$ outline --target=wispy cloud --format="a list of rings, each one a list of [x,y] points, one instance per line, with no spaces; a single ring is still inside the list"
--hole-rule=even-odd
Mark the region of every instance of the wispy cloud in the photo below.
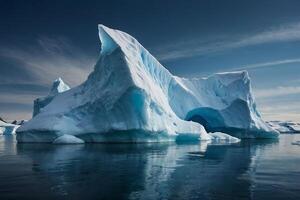
[[[24,119],[28,119],[30,118],[32,114],[33,104],[33,100],[36,98],[41,96],[42,95],[34,94],[26,94],[22,93],[18,94],[14,93],[0,93],[0,117],[4,118],[9,121],[17,119],[18,120]]]
[[[56,78],[60,76],[65,80],[72,85],[76,85],[80,83],[85,80],[88,74],[91,70],[95,61],[95,59],[85,53],[72,44],[71,42],[64,38],[58,38],[54,39],[52,38],[42,37],[37,40],[35,45],[24,47],[0,47],[0,56],[3,58],[7,58],[14,62],[18,62],[19,65],[22,65],[22,71],[32,75],[35,77],[35,84],[39,83],[48,85],[50,83]],[[16,78],[14,81],[18,81]]]
[[[274,109],[276,111],[280,110],[281,111],[285,111],[285,113],[288,112],[294,111],[298,109],[300,109],[300,102],[289,102],[287,106],[287,104],[279,104],[267,105],[261,108],[261,111],[265,113],[274,113]],[[276,109],[273,108],[275,107]]]
[[[300,121],[300,117],[299,113],[284,112],[278,111],[277,113],[273,112],[263,113],[263,112],[261,113],[264,120],[268,121],[275,120],[281,120],[286,121],[284,120],[288,121],[290,120],[293,121],[298,122]]]
[[[300,95],[300,86],[281,86],[267,89],[256,89],[253,91],[256,98],[256,102],[260,112],[265,120],[289,120],[300,121],[300,113],[299,115],[300,107],[299,97]]]
[[[263,68],[270,67],[274,67],[279,66],[284,64],[299,63],[300,63],[300,58],[297,58],[293,59],[289,59],[279,60],[268,62],[259,63],[247,65],[240,67],[234,68],[231,70],[247,70]]]
[[[300,94],[300,86],[290,86],[282,87],[284,86],[279,86],[279,87],[268,89],[258,89],[254,91],[257,98],[263,98],[276,97],[285,95]]]
[[[299,112],[300,108],[300,102],[289,102],[288,104],[276,103],[271,105],[267,104],[261,106],[260,109],[262,115],[265,120],[285,120],[300,121],[300,116]]]
[[[283,25],[278,27],[272,28],[250,35],[239,36],[220,38],[214,41],[205,41],[197,40],[181,42],[163,47],[162,47],[157,50],[157,54],[160,60],[172,60],[181,58],[192,57],[217,52],[248,46],[263,44],[268,43],[279,42],[296,41],[300,40],[300,23],[295,23],[293,24]],[[236,38],[238,39],[231,39]]]

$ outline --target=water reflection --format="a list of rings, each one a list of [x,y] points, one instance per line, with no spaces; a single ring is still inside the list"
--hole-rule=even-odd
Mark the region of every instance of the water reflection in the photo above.
[[[257,164],[267,148],[271,149],[279,144],[277,140],[254,141],[250,140],[231,145],[213,145],[205,142],[189,144],[136,144],[112,144],[69,145],[21,144],[16,145],[13,141],[10,146],[0,144],[1,152],[16,148],[15,154],[10,155],[11,163],[6,163],[0,156],[0,180],[7,180],[5,184],[0,182],[0,197],[14,199],[22,198],[35,199],[162,199],[230,199],[236,198],[243,199],[253,199],[253,191],[256,184],[255,175]]]

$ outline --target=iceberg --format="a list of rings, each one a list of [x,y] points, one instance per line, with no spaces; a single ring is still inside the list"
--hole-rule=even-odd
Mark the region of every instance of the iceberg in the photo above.
[[[290,144],[295,145],[299,145],[300,147],[300,141],[295,141],[297,142],[293,142]]]
[[[1,118],[0,119],[0,135],[8,135],[15,134],[17,129],[19,128],[19,125],[12,124],[5,121]]]
[[[281,133],[300,133],[300,123],[289,121],[280,121],[276,120],[278,121],[268,121],[267,124],[276,130]]]
[[[263,122],[257,110],[251,90],[250,80],[247,71],[216,74],[206,78],[192,79],[181,78],[174,76],[155,59],[136,39],[124,32],[99,25],[99,35],[101,43],[101,52],[93,71],[84,83],[74,88],[65,87],[53,94],[50,92],[49,96],[35,102],[36,107],[33,118],[19,128],[17,132],[17,142],[51,142],[65,134],[72,135],[86,142],[154,142],[184,140],[210,140],[211,136],[205,131],[214,132],[221,131],[240,138],[275,138],[279,133]],[[59,82],[63,83],[60,78]]]

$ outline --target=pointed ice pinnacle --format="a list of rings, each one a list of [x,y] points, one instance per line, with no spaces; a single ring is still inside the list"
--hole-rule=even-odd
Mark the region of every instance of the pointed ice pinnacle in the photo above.
[[[51,88],[50,92],[49,92],[48,96],[35,99],[34,101],[33,116],[33,117],[39,113],[44,107],[48,105],[57,94],[64,92],[70,89],[70,87],[66,84],[63,81],[60,77],[54,81]]]

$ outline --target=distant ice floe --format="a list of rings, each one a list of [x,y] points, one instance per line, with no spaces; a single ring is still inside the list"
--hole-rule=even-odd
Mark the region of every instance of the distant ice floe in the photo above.
[[[296,142],[292,142],[292,145],[300,145],[300,141],[294,141]]]
[[[0,120],[0,135],[8,135],[15,134],[17,129],[19,128],[19,125],[14,124],[10,123]]]
[[[300,133],[300,123],[289,121],[268,121],[267,124],[273,128],[281,133]]]

